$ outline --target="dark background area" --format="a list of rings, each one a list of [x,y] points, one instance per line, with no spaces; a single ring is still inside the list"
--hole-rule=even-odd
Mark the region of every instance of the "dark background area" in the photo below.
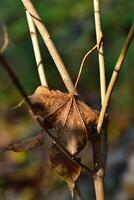
[[[134,41],[130,47],[124,63],[118,80],[112,96],[109,108],[109,144],[108,165],[106,179],[107,194],[109,200],[130,200],[134,199],[134,126],[134,86],[133,82],[134,76]],[[20,153],[8,152],[0,155],[0,199],[4,200],[23,200],[46,199],[50,200],[57,199],[69,199],[69,191],[64,181],[51,170],[50,163],[47,152],[50,145],[50,140],[46,137],[46,141],[44,145],[29,151]],[[51,36],[72,78],[73,82],[75,82],[81,61],[86,52],[94,45],[96,40],[95,33],[93,9],[92,1],[86,0],[82,0],[78,1],[74,0],[39,0],[33,2],[50,33]],[[5,55],[29,96],[40,84],[36,67],[33,51],[25,14],[24,8],[21,1],[15,0],[1,0],[0,9],[0,44],[2,45],[3,32],[2,31],[2,23],[6,26],[9,37],[9,45],[5,52]],[[106,75],[108,85],[113,69],[131,25],[134,18],[134,1],[118,0],[101,0],[102,27],[104,35],[104,48],[106,68]],[[27,108],[24,106],[14,110],[10,109],[19,103],[22,99],[20,95],[4,70],[0,67],[0,147],[6,146],[12,141],[20,139],[38,132],[38,128],[28,113]],[[85,62],[78,88],[79,95],[86,103],[95,109],[100,110],[99,73],[97,55],[95,51]],[[66,91],[65,87],[55,66],[40,36],[38,34],[46,75],[50,88]],[[92,199],[90,195],[92,188],[89,178],[84,171],[78,181],[78,184],[85,199]],[[85,150],[84,157],[87,166],[90,162],[90,157]],[[90,145],[86,148],[90,149]]]

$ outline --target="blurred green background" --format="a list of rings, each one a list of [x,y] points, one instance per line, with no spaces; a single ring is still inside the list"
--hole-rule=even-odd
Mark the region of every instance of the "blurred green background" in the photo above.
[[[133,193],[134,181],[130,179],[134,176],[134,143],[134,108],[133,104],[134,100],[134,86],[133,82],[134,76],[134,41],[130,47],[118,80],[112,96],[109,108],[109,149],[108,170],[106,180],[108,195],[108,199],[113,200],[129,200],[134,199],[134,191]],[[91,0],[82,0],[78,1],[74,0],[40,0],[36,1],[32,1],[37,9],[51,36],[72,78],[73,82],[75,82],[81,61],[86,52],[94,45],[96,40],[95,33],[93,9],[93,4]],[[0,199],[29,200],[40,199],[69,199],[69,193],[66,184],[51,170],[47,152],[50,142],[46,135],[46,142],[43,146],[27,152],[19,153],[8,152],[4,154],[0,155],[0,193],[1,191]],[[38,76],[29,32],[25,15],[25,11],[21,1],[15,0],[1,0],[0,11],[0,45],[2,45],[3,37],[2,25],[5,24],[9,37],[9,45],[5,52],[5,55],[29,96],[32,94],[36,88],[40,84]],[[106,73],[107,85],[110,79],[112,71],[129,30],[134,19],[134,1],[118,0],[101,0],[102,27],[104,35],[104,48],[106,68]],[[1,66],[0,71],[0,146],[2,147],[9,144],[13,140],[20,139],[38,132],[38,129],[29,115],[26,108],[23,106],[12,111],[11,108],[20,102],[22,98],[6,73]],[[100,109],[99,74],[97,56],[95,51],[85,62],[78,88],[79,95],[87,104],[98,110]],[[57,70],[40,36],[38,34],[43,61],[48,82],[51,89],[55,89],[66,90]],[[83,173],[78,182],[78,184],[85,199],[93,199],[92,187],[89,185],[90,179]],[[85,162],[90,162],[86,151]]]

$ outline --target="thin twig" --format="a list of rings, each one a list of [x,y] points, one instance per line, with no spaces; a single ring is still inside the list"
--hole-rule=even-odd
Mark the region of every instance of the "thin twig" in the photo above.
[[[75,84],[74,88],[75,86],[75,91],[78,84],[82,71],[84,64],[85,61],[89,54],[90,55],[96,48],[100,47],[102,41],[102,37],[100,37],[97,44],[90,49],[85,55],[82,60],[79,70],[78,74]]]
[[[106,111],[111,95],[116,82],[118,76],[122,66],[124,60],[129,47],[134,36],[134,24],[132,24],[131,28],[125,42],[120,54],[120,55],[115,66],[110,82],[108,86],[108,87],[104,101],[102,107],[99,118],[97,128],[98,133],[102,132],[101,131],[101,130],[103,123]]]
[[[88,172],[91,177],[94,177],[94,172],[85,165],[82,163],[81,163],[80,159],[71,154],[67,149],[62,146],[63,145],[59,143],[58,139],[55,138],[52,133],[47,130],[43,125],[42,127],[42,121],[41,123],[40,119],[35,116],[33,107],[31,102],[29,98],[26,93],[17,77],[11,68],[9,64],[5,58],[1,53],[0,55],[0,62],[9,75],[12,80],[14,84],[15,85],[22,96],[27,104],[35,119],[41,128],[43,128],[43,129],[48,135],[57,146],[70,160],[84,169]]]
[[[85,61],[89,54],[91,54],[97,47],[97,45],[93,46],[95,47],[91,47],[93,48],[91,49],[87,52],[82,60],[79,71],[75,84],[75,90],[78,84],[78,82],[80,78],[83,67]]]
[[[12,70],[4,56],[4,54],[3,56],[0,52],[0,62],[11,78],[14,84],[17,88],[21,95],[25,101],[30,110],[32,110],[32,106],[31,102],[23,88],[14,72]]]
[[[45,26],[42,22],[42,21],[33,5],[30,0],[22,0],[22,2],[24,5],[24,6],[29,13],[32,17],[35,24],[42,37],[45,44],[48,49],[49,52],[53,59],[60,74],[69,92],[73,92],[74,91],[74,87],[70,77],[62,60],[52,40]]]
[[[45,74],[42,60],[39,46],[37,35],[35,26],[32,18],[28,11],[26,11],[26,15],[28,23],[30,34],[32,42],[34,53],[37,66],[38,70],[39,77],[40,79],[41,85],[47,86],[47,82]]]

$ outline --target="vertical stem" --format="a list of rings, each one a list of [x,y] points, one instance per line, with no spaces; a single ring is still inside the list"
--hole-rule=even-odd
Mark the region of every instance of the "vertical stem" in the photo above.
[[[96,178],[94,178],[94,186],[95,190],[96,200],[103,200],[105,199],[104,190],[104,176],[103,159],[102,155],[107,154],[105,153],[107,150],[107,131],[104,131],[102,139],[101,136],[97,136],[97,131],[93,131],[93,137],[92,144],[93,152],[94,166],[96,173]],[[98,46],[98,59],[99,63],[100,79],[100,83],[101,99],[101,103],[102,105],[105,97],[106,89],[105,70],[104,56],[103,47],[103,43],[101,42],[100,46],[99,43],[100,39],[102,36],[101,22],[100,11],[100,5],[99,0],[93,0],[94,8],[95,27],[96,31],[96,38]],[[102,146],[104,146],[103,151],[104,151],[102,154]],[[102,145],[101,144],[101,138],[102,140]]]
[[[100,180],[98,177],[95,181],[94,188],[95,186],[95,190],[96,200],[104,200],[105,199],[104,192],[104,180],[103,182],[101,177]]]
[[[100,76],[100,81],[101,97],[101,101],[103,104],[104,96],[105,98],[106,88],[105,72],[104,54],[103,49],[103,45],[101,42],[100,47],[98,47],[98,58],[99,62]],[[101,24],[100,11],[100,7],[99,0],[93,0],[94,8],[95,25],[96,30],[96,34],[97,44],[99,45],[100,38],[101,38],[103,34],[102,33]]]
[[[105,199],[104,186],[104,176],[103,161],[101,151],[101,134],[100,136],[97,132],[97,130],[93,129],[92,132],[92,144],[93,154],[94,168],[95,172],[96,172],[93,181],[94,179],[94,185],[96,200],[103,200]]]
[[[38,70],[39,77],[40,79],[41,85],[47,86],[47,82],[45,74],[42,60],[40,50],[38,41],[37,36],[36,29],[32,18],[28,11],[26,11],[26,15],[28,23],[30,34],[32,42],[34,53],[37,66]]]

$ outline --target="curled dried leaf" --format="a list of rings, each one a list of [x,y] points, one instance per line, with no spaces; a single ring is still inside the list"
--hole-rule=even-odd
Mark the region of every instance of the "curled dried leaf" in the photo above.
[[[91,127],[96,126],[98,119],[98,113],[87,106],[84,102],[80,101],[76,95],[69,93],[64,93],[60,91],[49,90],[47,87],[41,86],[36,89],[34,94],[30,98],[33,107],[34,113],[45,129],[49,129],[53,132],[54,136],[63,147],[73,156],[77,154],[82,151],[85,146],[90,135]],[[67,182],[71,192],[73,195],[73,191],[75,184],[75,182],[80,175],[81,167],[68,158],[56,145],[53,145],[50,150],[50,159],[52,163],[52,166]]]

